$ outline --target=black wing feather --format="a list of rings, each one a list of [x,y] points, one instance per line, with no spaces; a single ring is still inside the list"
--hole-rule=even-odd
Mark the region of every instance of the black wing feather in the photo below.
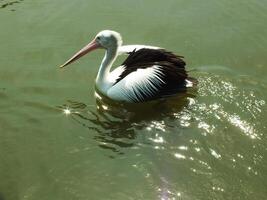
[[[141,92],[143,96],[142,100],[150,100],[158,98],[175,94],[180,91],[186,89],[186,79],[189,78],[186,70],[185,69],[186,64],[182,56],[175,55],[174,53],[167,51],[163,49],[153,49],[143,48],[136,51],[131,52],[127,58],[122,64],[126,68],[116,81],[114,85],[131,73],[141,68],[142,69],[151,67],[156,65],[161,66],[160,69],[161,72],[159,76],[163,82],[157,87],[158,91],[152,96],[148,96]],[[139,98],[138,101],[142,101]]]

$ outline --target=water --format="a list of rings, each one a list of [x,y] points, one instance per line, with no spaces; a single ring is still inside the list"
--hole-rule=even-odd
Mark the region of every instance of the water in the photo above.
[[[54,1],[50,0],[40,1],[26,0],[22,1],[0,0],[0,154],[0,200],[71,199],[174,199],[183,200],[196,199],[200,200],[215,199],[267,199],[267,169],[266,105],[267,89],[266,82],[267,68],[266,52],[267,46],[267,2],[262,0],[248,1],[184,1],[180,0],[160,1],[107,1],[101,0],[93,2],[86,0],[70,1],[62,0]],[[99,31],[104,29],[112,29],[121,33],[126,44],[148,44],[165,47],[185,57],[191,74],[200,81],[197,88],[168,100],[132,106],[111,104],[105,100],[97,101],[94,96],[94,81],[103,52],[99,51],[87,56],[63,70],[57,67],[84,45]]]

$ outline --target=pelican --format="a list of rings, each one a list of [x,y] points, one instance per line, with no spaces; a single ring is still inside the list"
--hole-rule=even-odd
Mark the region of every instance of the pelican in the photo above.
[[[66,66],[90,52],[97,49],[105,49],[105,55],[101,63],[96,79],[96,89],[103,95],[113,100],[134,103],[141,102],[163,98],[174,95],[181,91],[183,91],[188,87],[192,87],[196,81],[194,78],[189,77],[185,68],[186,63],[184,61],[182,56],[175,55],[175,54],[160,47],[141,45],[122,45],[122,36],[117,32],[109,30],[103,30],[97,34],[93,40],[74,55],[62,65],[60,67],[62,68]],[[126,53],[128,56],[122,65],[111,71],[112,65],[118,56]]]

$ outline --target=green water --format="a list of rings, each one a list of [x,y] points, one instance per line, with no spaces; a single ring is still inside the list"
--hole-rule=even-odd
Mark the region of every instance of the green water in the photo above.
[[[146,1],[69,0],[26,0],[22,1],[0,0],[0,200],[53,200],[64,199],[68,200],[107,199],[121,200],[136,199],[175,199],[179,200],[240,199],[256,200],[267,198],[267,138],[266,134],[267,66],[267,0],[243,1],[215,0],[196,1],[192,0]],[[164,102],[149,103],[136,106],[124,107],[97,102],[94,96],[94,81],[103,53],[100,49],[63,70],[57,68],[76,51],[89,42],[96,33],[104,29],[112,29],[121,33],[125,44],[147,44],[164,47],[186,57],[189,73],[199,80],[198,88]],[[72,110],[70,115],[63,114],[66,108]]]

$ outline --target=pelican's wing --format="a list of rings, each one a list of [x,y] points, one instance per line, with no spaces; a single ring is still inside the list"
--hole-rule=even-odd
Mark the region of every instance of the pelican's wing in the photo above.
[[[162,49],[162,48],[154,46],[144,45],[123,45],[125,46],[120,46],[118,50],[118,55],[128,54],[134,51],[137,51],[143,48],[148,49]]]
[[[182,56],[176,55],[163,49],[156,49],[141,48],[141,49],[132,51],[127,58],[122,64],[122,70],[119,71],[121,72],[116,74],[117,79],[111,83],[114,85],[109,89],[107,93],[110,98],[123,101],[133,102],[137,102],[150,100],[175,94],[179,91],[184,90],[189,86],[193,84],[194,79],[188,77],[187,73],[185,69],[185,63]]]
[[[110,88],[107,93],[108,96],[114,100],[130,102],[140,102],[153,99],[157,97],[157,94],[159,94],[159,92],[163,87],[165,83],[163,79],[164,76],[160,66],[155,65],[147,68],[141,68],[129,74]]]

